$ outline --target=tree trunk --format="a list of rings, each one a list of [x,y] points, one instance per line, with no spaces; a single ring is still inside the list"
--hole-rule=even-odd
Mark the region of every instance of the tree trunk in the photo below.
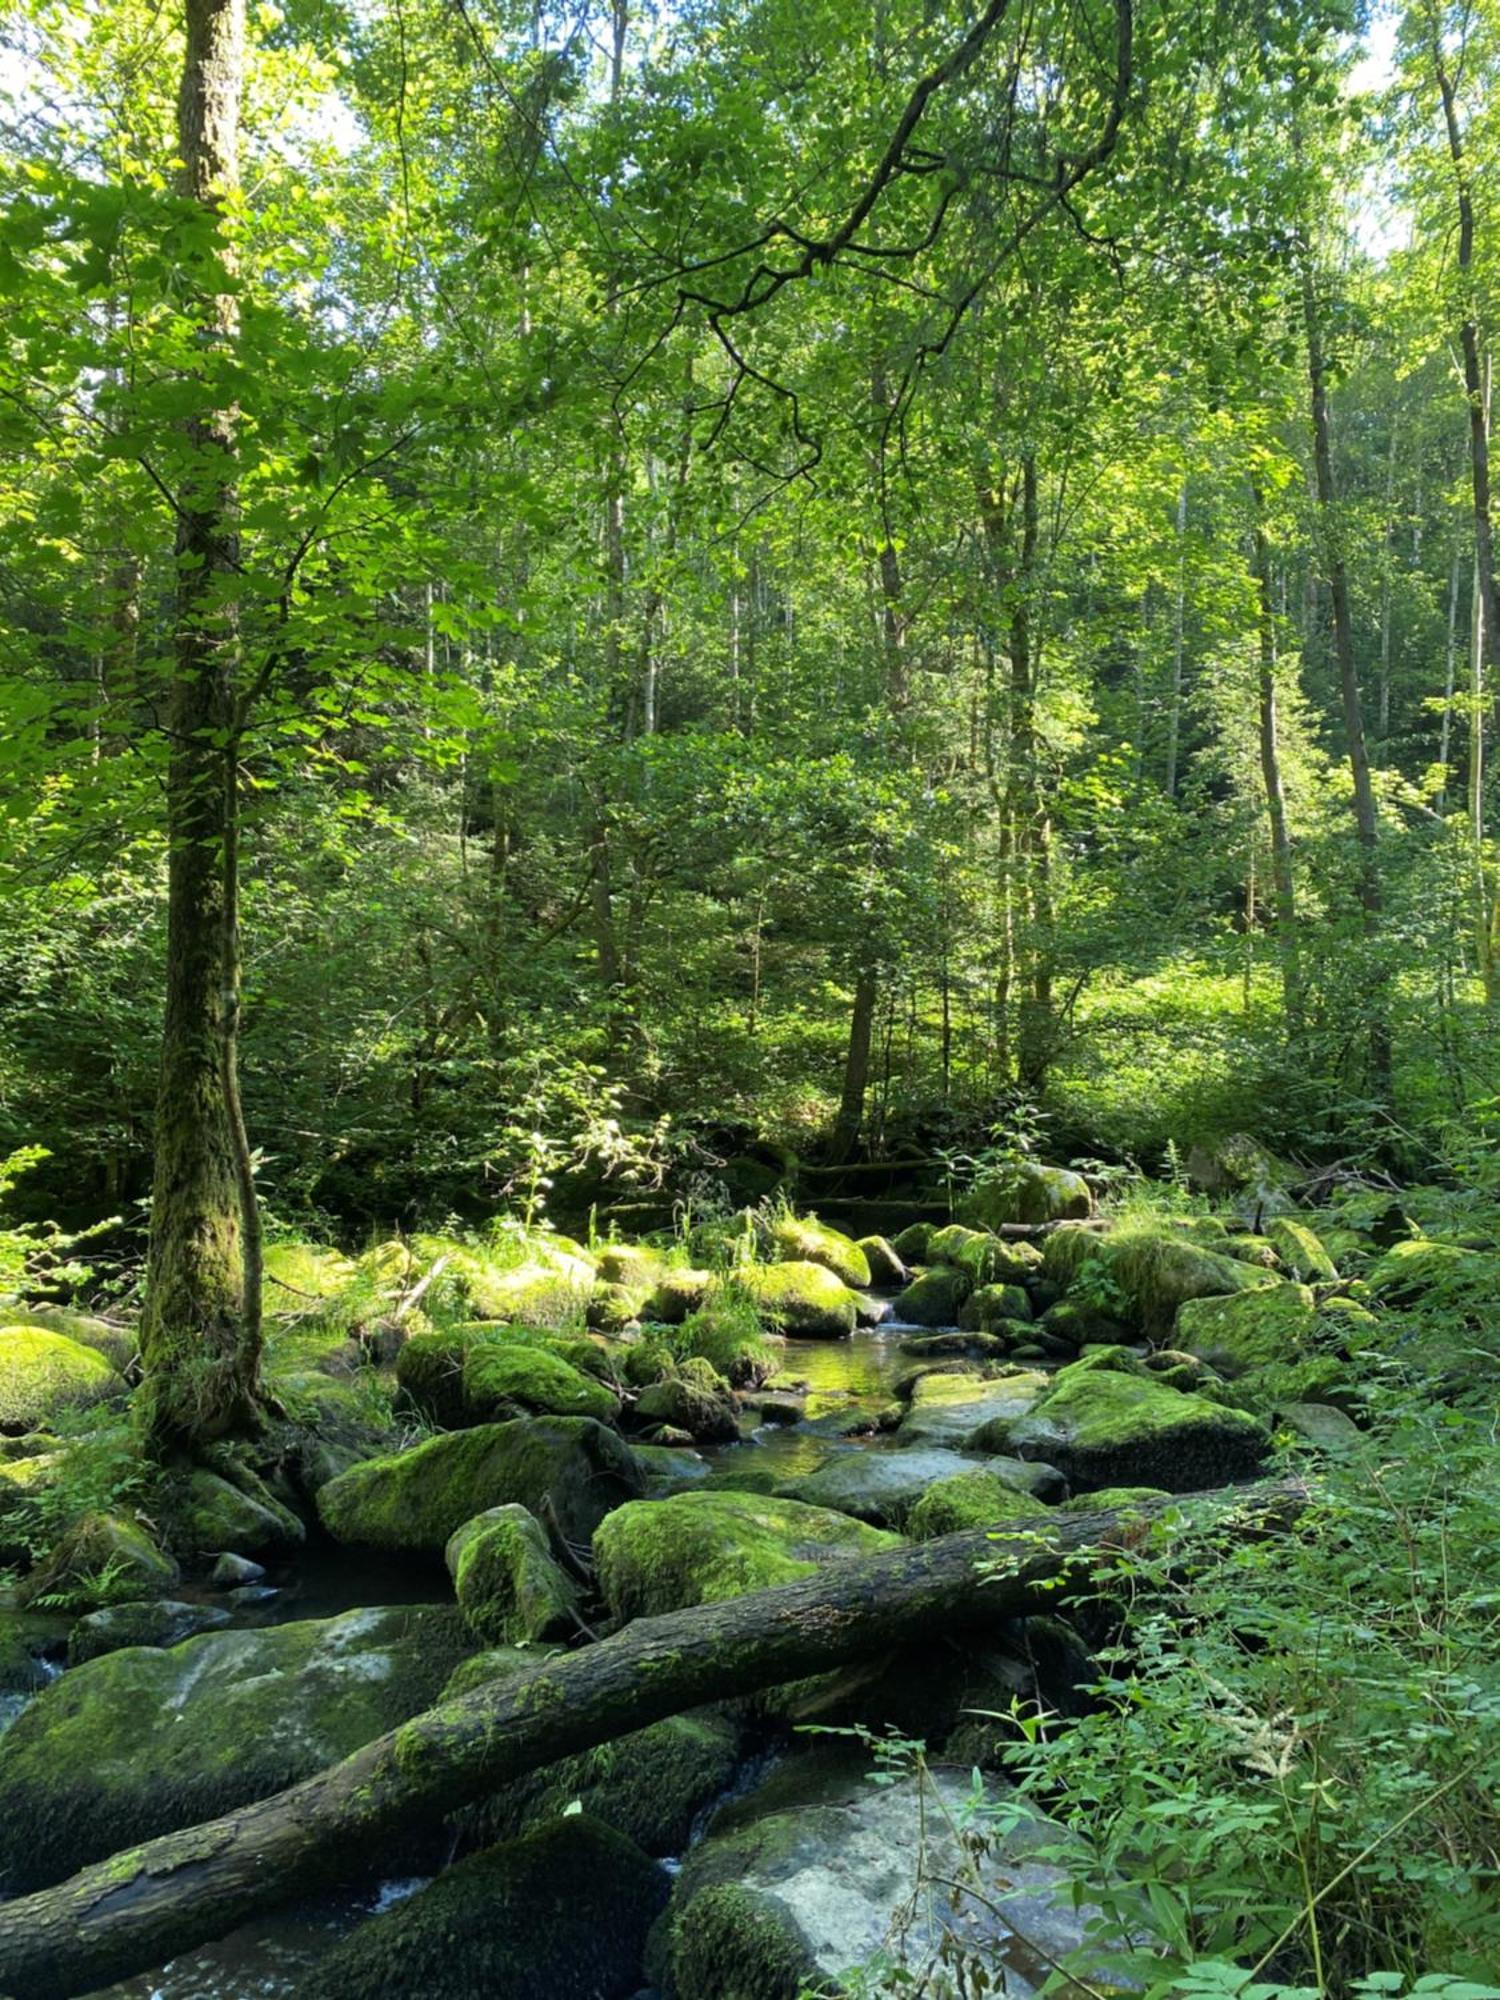
[[[1292,852],[1279,750],[1276,675],[1276,630],[1271,581],[1269,552],[1261,516],[1261,497],[1256,492],[1255,565],[1258,590],[1259,662],[1259,748],[1270,831],[1275,905],[1285,1013],[1289,1033],[1296,1039],[1303,1028],[1303,997]]]
[[[873,967],[861,967],[856,978],[840,1103],[833,1136],[835,1159],[846,1159],[853,1150],[863,1127],[865,1098],[868,1082],[874,1017],[878,988],[877,974]]]
[[[1034,1519],[1023,1552],[1010,1555],[983,1531],[967,1531],[871,1557],[835,1562],[807,1581],[633,1623],[611,1638],[429,1710],[304,1783],[198,1827],[158,1838],[82,1872],[64,1884],[0,1906],[0,1990],[29,2000],[65,2000],[158,1964],[309,1888],[355,1874],[395,1832],[427,1827],[528,1772],[706,1702],[722,1701],[876,1655],[942,1627],[990,1625],[1023,1613],[1054,1610],[1075,1591],[1096,1592],[1089,1551],[1119,1555],[1116,1515]],[[1303,1506],[1303,1489],[1289,1482],[1198,1497],[1189,1511],[1201,1524],[1232,1511],[1238,1533],[1264,1533],[1285,1526]],[[1138,1509],[1139,1514],[1185,1505],[1181,1497]]]
[[[176,645],[167,716],[170,751],[167,785],[169,853],[167,988],[142,1347],[144,1379],[141,1407],[147,1444],[156,1453],[192,1449],[227,1433],[254,1428],[260,1342],[260,1263],[258,1214],[236,1078],[240,974],[238,938],[238,611],[231,585],[239,570],[234,410],[210,408],[187,425],[195,463],[178,496]],[[188,0],[186,56],[178,111],[182,193],[215,215],[237,184],[239,102],[243,64],[243,0]],[[238,331],[233,298],[209,294],[198,305],[209,368]]]
[[[1169,695],[1168,736],[1166,757],[1165,790],[1169,800],[1177,796],[1181,730],[1181,714],[1185,657],[1185,614],[1186,592],[1185,549],[1188,501],[1188,484],[1185,478],[1179,491],[1176,513],[1177,571],[1175,595],[1172,674]]]
[[[1473,288],[1475,221],[1470,174],[1458,112],[1456,91],[1443,51],[1440,14],[1434,9],[1429,11],[1429,49],[1442,106],[1459,221],[1456,265],[1464,312],[1459,335],[1468,418],[1478,584],[1485,626],[1492,635],[1500,631],[1500,590],[1495,571],[1489,456],[1489,407]]]
[[[1360,855],[1359,894],[1366,938],[1374,943],[1382,926],[1383,900],[1378,861],[1378,822],[1368,755],[1354,645],[1350,596],[1332,458],[1331,433],[1321,327],[1310,251],[1304,249],[1300,271],[1307,349],[1316,495],[1321,525],[1325,576],[1332,600],[1335,648],[1354,797],[1356,829]],[[1392,1094],[1392,1059],[1385,978],[1373,982],[1368,1046],[1371,1093],[1381,1105],[1389,1106]]]

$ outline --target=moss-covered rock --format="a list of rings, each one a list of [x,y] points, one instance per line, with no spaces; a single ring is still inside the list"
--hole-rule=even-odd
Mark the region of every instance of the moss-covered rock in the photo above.
[[[71,1668],[127,1647],[168,1648],[200,1633],[220,1629],[229,1623],[231,1613],[218,1606],[165,1599],[131,1602],[94,1611],[74,1623],[68,1638],[67,1661]]]
[[[908,1225],[892,1239],[892,1246],[900,1258],[908,1265],[925,1263],[928,1259],[928,1246],[937,1225],[919,1221]]]
[[[514,1321],[517,1325],[559,1330],[583,1325],[594,1286],[593,1269],[580,1258],[559,1269],[536,1262],[505,1271],[485,1270],[471,1274],[470,1299],[475,1313],[482,1318]]]
[[[993,1362],[1004,1362],[1019,1337],[1031,1334],[1032,1328],[1018,1323],[1012,1326],[1002,1323],[993,1331],[967,1330],[942,1330],[903,1337],[899,1344],[901,1353],[918,1359]]]
[[[408,1605],[250,1632],[210,1632],[165,1650],[131,1646],[66,1674],[41,1694],[0,1743],[0,1787],[8,1809],[0,1818],[0,1877],[11,1891],[39,1887],[117,1850],[225,1812],[305,1779],[430,1705],[467,1643],[457,1612],[448,1607]]]
[[[851,1334],[855,1324],[855,1298],[849,1288],[826,1267],[804,1260],[745,1266],[735,1274],[735,1284],[753,1301],[764,1322],[778,1332],[805,1338],[839,1338]]]
[[[543,1823],[520,1838],[483,1850],[447,1870],[430,1884],[361,1925],[320,1962],[299,1992],[299,2000],[390,2000],[393,1995],[429,1996],[436,2000],[622,2000],[638,1989],[647,1933],[668,1899],[669,1877],[626,1837],[584,1814]]]
[[[66,1452],[51,1449],[20,1458],[0,1458],[0,1566],[24,1563],[41,1536],[41,1518],[38,1502],[47,1489],[55,1484],[66,1461]]]
[[[578,1588],[554,1559],[544,1529],[525,1507],[513,1504],[492,1508],[464,1523],[447,1542],[445,1560],[465,1622],[478,1640],[492,1646],[516,1646],[531,1641],[569,1636],[578,1628]]]
[[[988,1283],[982,1285],[965,1300],[959,1310],[959,1327],[964,1330],[989,1331],[1011,1322],[1028,1323],[1032,1317],[1032,1308],[1028,1294],[1022,1286],[1008,1283]]]
[[[677,1364],[672,1374],[642,1390],[635,1406],[635,1420],[644,1425],[684,1432],[696,1442],[734,1442],[739,1436],[738,1409],[727,1384],[706,1359],[691,1357]]]
[[[1033,1494],[1020,1492],[1000,1474],[984,1466],[976,1466],[933,1484],[912,1509],[905,1527],[912,1539],[923,1540],[962,1530],[999,1528],[1007,1521],[1036,1518],[1042,1506]]]
[[[0,1305],[0,1324],[28,1326],[63,1335],[100,1354],[117,1372],[124,1373],[133,1365],[138,1353],[138,1338],[135,1326],[118,1324],[75,1308],[58,1304]]]
[[[231,1551],[242,1555],[299,1546],[305,1538],[304,1523],[247,1468],[239,1468],[233,1480],[200,1466],[169,1482],[163,1493],[162,1516],[168,1544],[182,1556],[193,1557]]]
[[[1092,1194],[1084,1177],[1071,1170],[1024,1161],[970,1191],[959,1204],[959,1219],[974,1227],[994,1231],[1007,1224],[1039,1224],[1091,1217],[1094,1207]]]
[[[539,1514],[549,1508],[569,1540],[586,1541],[609,1509],[644,1492],[644,1475],[638,1462],[619,1436],[589,1418],[542,1417],[489,1425],[433,1438],[410,1450],[360,1463],[322,1487],[316,1501],[323,1524],[336,1540],[390,1549],[440,1553],[456,1530],[475,1515],[512,1502]]]
[[[1429,1237],[1412,1236],[1388,1247],[1366,1276],[1371,1296],[1393,1305],[1408,1305],[1432,1295],[1460,1304],[1486,1298],[1492,1306],[1500,1294],[1500,1257]]]
[[[62,1534],[43,1560],[18,1586],[17,1600],[23,1607],[33,1603],[82,1612],[101,1606],[162,1595],[178,1584],[178,1564],[160,1549],[140,1522],[122,1515],[99,1512],[84,1515]]]
[[[898,1295],[894,1302],[894,1316],[902,1323],[935,1327],[956,1325],[960,1309],[974,1288],[974,1281],[968,1273],[954,1266],[936,1265],[922,1273]]]
[[[1061,1511],[1072,1514],[1109,1511],[1130,1510],[1169,1497],[1164,1488],[1146,1486],[1118,1486],[1101,1488],[1074,1496],[1062,1504]]]
[[[464,1840],[480,1844],[511,1837],[541,1820],[553,1819],[580,1805],[585,1813],[624,1833],[650,1855],[676,1855],[687,1846],[698,1813],[732,1784],[739,1756],[742,1729],[727,1716],[711,1709],[673,1717],[507,1783],[499,1792],[459,1815],[456,1822]]]
[[[354,1262],[332,1247],[312,1243],[281,1241],[267,1244],[264,1251],[263,1309],[268,1316],[287,1314],[305,1315],[337,1296],[357,1277]]]
[[[486,1422],[525,1412],[566,1416],[582,1416],[608,1423],[618,1414],[619,1400],[603,1384],[542,1347],[513,1344],[489,1337],[470,1342],[464,1354],[461,1377],[461,1396],[469,1418]]]
[[[610,1335],[619,1334],[639,1321],[649,1293],[640,1293],[623,1286],[600,1281],[595,1283],[586,1311],[586,1323],[589,1328]]]
[[[1042,1253],[1033,1245],[1022,1240],[1011,1242],[989,1232],[954,1223],[931,1234],[926,1261],[933,1264],[952,1264],[965,1271],[977,1286],[1002,1283],[1020,1286],[1033,1282],[1042,1270]]]
[[[906,1264],[891,1242],[882,1236],[872,1235],[858,1239],[858,1246],[865,1256],[870,1272],[870,1283],[878,1288],[889,1289],[906,1284],[908,1276]]]
[[[1067,1285],[1083,1286],[1086,1303],[1101,1307],[1108,1314],[1159,1338],[1170,1335],[1179,1306],[1191,1299],[1232,1294],[1278,1283],[1275,1273],[1195,1243],[1168,1225],[1140,1224],[1107,1232],[1068,1230],[1053,1232],[1046,1251],[1048,1274]]]
[[[66,1614],[17,1611],[0,1605],[0,1705],[0,1732],[10,1723],[15,1704],[5,1699],[30,1695],[51,1682],[65,1657],[70,1622]]]
[[[849,1237],[819,1221],[815,1215],[800,1217],[785,1215],[775,1219],[770,1226],[771,1241],[782,1260],[789,1262],[806,1262],[820,1265],[833,1272],[846,1286],[864,1288],[872,1282],[871,1268],[864,1251]]]
[[[1105,1311],[1082,1300],[1064,1299],[1052,1305],[1041,1315],[1040,1326],[1043,1331],[1080,1349],[1092,1344],[1116,1344],[1126,1342],[1130,1337],[1129,1330],[1122,1322]]]
[[[847,1515],[763,1495],[725,1490],[699,1490],[618,1508],[595,1531],[594,1550],[600,1587],[614,1616],[632,1618],[730,1599],[748,1592],[809,1577],[826,1561],[895,1546],[899,1538],[858,1522]]]
[[[598,1280],[646,1298],[660,1281],[666,1269],[665,1260],[661,1252],[647,1245],[637,1244],[611,1243],[603,1246],[595,1255],[595,1269]]]
[[[901,1447],[939,1445],[972,1450],[1005,1448],[989,1443],[994,1427],[1006,1425],[1029,1411],[1049,1385],[1049,1378],[1040,1371],[1014,1366],[1002,1374],[990,1376],[962,1371],[941,1371],[922,1376],[913,1387],[910,1408],[896,1432],[896,1444]]]
[[[1158,1385],[1146,1375],[1080,1361],[1061,1370],[1032,1410],[1006,1427],[1009,1448],[1022,1457],[1038,1457],[1060,1468],[1074,1483],[1095,1486],[1153,1485],[1174,1492],[1222,1483],[1251,1473],[1268,1455],[1271,1437],[1265,1427],[1248,1413]]]
[[[939,1485],[979,1469],[1025,1495],[1033,1513],[1046,1503],[1042,1495],[1058,1499],[1066,1490],[1059,1477],[1047,1468],[1014,1459],[997,1459],[976,1467],[976,1460],[942,1446],[898,1450],[850,1450],[837,1453],[815,1469],[786,1482],[778,1490],[778,1497],[842,1513],[871,1524],[906,1532],[911,1515],[927,1493]]]
[[[67,1411],[84,1408],[124,1392],[124,1380],[104,1356],[64,1334],[36,1326],[12,1323],[0,1327],[0,1430],[20,1434],[43,1427]]]
[[[678,1325],[704,1305],[716,1282],[712,1270],[676,1266],[663,1272],[648,1298],[642,1315],[645,1319],[668,1325]]]
[[[710,1476],[709,1462],[694,1449],[637,1443],[632,1447],[645,1472],[648,1495],[654,1498],[681,1491],[701,1483]]]
[[[1192,1299],[1178,1308],[1174,1340],[1178,1349],[1198,1357],[1221,1374],[1233,1378],[1270,1363],[1295,1361],[1305,1356],[1313,1337],[1317,1317],[1313,1294],[1305,1284],[1285,1282],[1228,1297]]]

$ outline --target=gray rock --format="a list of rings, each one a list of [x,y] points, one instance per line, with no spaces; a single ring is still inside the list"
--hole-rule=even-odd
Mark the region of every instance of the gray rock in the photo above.
[[[1007,1374],[990,1377],[964,1372],[944,1372],[923,1376],[914,1387],[911,1406],[895,1437],[901,1447],[938,1445],[953,1448],[984,1449],[983,1442],[972,1442],[983,1426],[1016,1420],[1030,1410],[1047,1386],[1048,1378],[1036,1370],[1016,1369]]]
[[[229,1613],[219,1607],[165,1599],[111,1606],[84,1616],[73,1625],[68,1641],[68,1662],[71,1668],[125,1647],[171,1647],[196,1634],[221,1627],[229,1622]]]
[[[226,1552],[218,1557],[210,1576],[210,1586],[218,1591],[260,1582],[266,1573],[263,1566],[245,1557]]]
[[[777,1495],[850,1515],[878,1526],[901,1527],[912,1509],[933,1484],[984,1464],[1016,1489],[1046,1504],[1066,1496],[1065,1482],[1050,1466],[1003,1457],[980,1460],[953,1450],[930,1448],[901,1450],[871,1449],[839,1453],[816,1470],[777,1487]]]

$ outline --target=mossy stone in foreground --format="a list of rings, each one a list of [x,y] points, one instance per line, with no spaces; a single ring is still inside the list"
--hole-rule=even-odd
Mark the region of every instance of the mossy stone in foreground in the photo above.
[[[764,1322],[778,1332],[809,1338],[839,1338],[853,1333],[857,1305],[852,1291],[825,1266],[803,1260],[742,1267],[735,1275],[736,1285],[751,1297]]]
[[[734,1442],[739,1436],[738,1409],[727,1384],[709,1362],[695,1355],[675,1365],[671,1373],[642,1390],[634,1409],[638,1423],[683,1432],[699,1442]]]
[[[1060,1468],[1074,1482],[1091,1486],[1154,1485],[1173,1493],[1227,1482],[1253,1472],[1269,1453],[1270,1436],[1264,1425],[1245,1412],[1161,1386],[1141,1374],[1123,1373],[1109,1366],[1079,1362],[1062,1369],[1033,1409],[1008,1427],[1009,1447],[1024,1457],[1039,1457]]]
[[[614,1616],[631,1619],[726,1599],[812,1576],[826,1561],[897,1547],[900,1538],[838,1513],[784,1499],[731,1490],[695,1491],[621,1507],[604,1520],[593,1538],[599,1584]]]
[[[456,1609],[433,1606],[354,1611],[334,1619],[205,1634],[168,1649],[126,1648],[72,1669],[44,1691],[0,1741],[0,1879],[11,1892],[43,1886],[120,1849],[259,1799],[309,1776],[432,1704],[468,1643]]]
[[[306,1537],[302,1522],[249,1471],[242,1469],[236,1482],[201,1467],[170,1484],[163,1495],[162,1514],[170,1546],[185,1556],[232,1552],[240,1554],[256,1553],[299,1545]]]
[[[997,1282],[982,1284],[960,1307],[958,1325],[964,1330],[991,1331],[1008,1322],[1029,1322],[1032,1317],[1032,1309],[1028,1294],[1022,1286],[1010,1283]]]
[[[556,1819],[459,1863],[416,1894],[364,1923],[319,1963],[299,1990],[299,2000],[392,2000],[397,1994],[424,2000],[621,2000],[639,1990],[647,1933],[668,1899],[668,1874],[626,1837],[585,1814]]]
[[[141,1523],[124,1515],[99,1512],[84,1516],[67,1529],[38,1566],[23,1580],[16,1597],[21,1605],[47,1600],[47,1607],[85,1612],[96,1607],[158,1596],[176,1586],[180,1575],[175,1561],[161,1550]]]
[[[785,1260],[809,1262],[826,1267],[847,1286],[863,1288],[872,1283],[871,1267],[866,1254],[854,1240],[818,1220],[816,1216],[784,1216],[772,1224],[771,1239]]]
[[[1313,1292],[1304,1283],[1286,1282],[1228,1297],[1211,1297],[1185,1301],[1178,1310],[1173,1344],[1180,1350],[1199,1358],[1231,1379],[1268,1364],[1292,1362],[1305,1357],[1317,1323]]]
[[[61,1333],[30,1325],[0,1325],[0,1430],[19,1434],[41,1427],[66,1410],[86,1407],[125,1390],[124,1380],[101,1354]]]
[[[526,1641],[566,1636],[577,1628],[577,1588],[553,1557],[544,1530],[526,1508],[512,1504],[488,1510],[462,1525],[448,1541],[444,1556],[464,1619],[476,1638],[490,1645],[515,1645]]]
[[[589,1418],[543,1417],[488,1425],[433,1438],[409,1451],[356,1464],[321,1488],[316,1501],[324,1525],[337,1540],[390,1549],[441,1553],[457,1527],[488,1508],[514,1502],[538,1514],[549,1505],[568,1538],[585,1542],[610,1509],[645,1492],[644,1473],[632,1453],[616,1434]]]
[[[921,1540],[964,1530],[998,1528],[1010,1520],[1035,1519],[1044,1509],[1034,1495],[1018,1492],[1003,1476],[982,1466],[952,1476],[931,1486],[913,1508],[905,1526],[912,1539]]]
[[[892,1239],[892,1247],[906,1264],[927,1262],[928,1258],[928,1247],[937,1226],[929,1222],[918,1221],[908,1225]]]
[[[906,1284],[908,1273],[904,1262],[892,1243],[882,1236],[872,1235],[858,1239],[858,1246],[865,1256],[870,1272],[870,1284],[887,1289]]]

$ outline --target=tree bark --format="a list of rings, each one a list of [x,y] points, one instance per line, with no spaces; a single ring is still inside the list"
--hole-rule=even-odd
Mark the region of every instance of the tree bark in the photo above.
[[[857,1142],[864,1122],[864,1108],[869,1075],[874,1016],[878,990],[877,974],[873,967],[861,967],[856,976],[840,1103],[834,1130],[834,1154],[839,1161],[847,1158]]]
[[[1259,654],[1259,749],[1271,839],[1273,879],[1285,1014],[1289,1033],[1296,1039],[1303,1029],[1303,996],[1292,849],[1280,759],[1276,677],[1276,626],[1271,584],[1270,557],[1263,523],[1261,495],[1254,493],[1256,512],[1254,543],[1258,604]]]
[[[188,423],[194,468],[178,495],[176,645],[167,716],[170,750],[167,789],[169,857],[167,984],[142,1348],[144,1384],[140,1405],[147,1445],[158,1454],[194,1449],[227,1433],[255,1428],[260,1341],[259,1218],[237,1080],[240,979],[238,924],[239,621],[233,583],[239,572],[234,409],[211,407]],[[182,193],[215,216],[237,185],[239,108],[243,62],[243,0],[188,0],[186,53],[178,114]],[[233,343],[238,327],[233,298],[209,293],[198,304],[207,369]]]
[[[1383,899],[1378,860],[1378,820],[1371,776],[1354,645],[1351,605],[1332,457],[1331,432],[1321,326],[1310,250],[1304,248],[1300,273],[1309,377],[1315,488],[1322,534],[1324,572],[1332,600],[1335,650],[1354,797],[1355,820],[1360,859],[1358,890],[1366,938],[1374,943],[1382,927]],[[1372,988],[1368,1046],[1371,1093],[1381,1105],[1389,1106],[1392,1094],[1392,1059],[1385,979],[1378,978]]]
[[[1053,1513],[1032,1521],[1019,1554],[972,1530],[868,1558],[837,1561],[808,1581],[646,1620],[518,1679],[492,1684],[426,1712],[310,1780],[211,1822],[153,1840],[82,1872],[63,1885],[0,1906],[0,1990],[30,2000],[63,2000],[152,1967],[309,1888],[355,1873],[393,1831],[435,1825],[458,1808],[543,1765],[707,1702],[733,1698],[870,1656],[944,1626],[984,1623],[1059,1606],[1075,1590],[1097,1590],[1088,1555],[1121,1547],[1115,1514],[1061,1518]],[[1141,1507],[1147,1517],[1169,1505],[1188,1506],[1189,1536],[1211,1522],[1240,1534],[1274,1531],[1296,1517],[1305,1497],[1296,1483],[1278,1483]]]

